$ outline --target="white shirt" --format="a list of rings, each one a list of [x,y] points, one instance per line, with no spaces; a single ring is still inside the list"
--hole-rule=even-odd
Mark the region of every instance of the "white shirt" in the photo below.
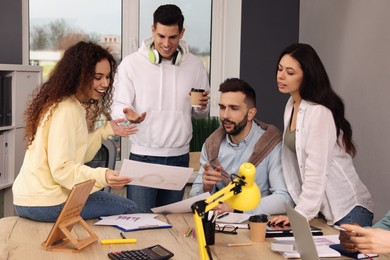
[[[288,190],[292,198],[296,204],[296,210],[303,214],[309,220],[313,218],[320,212],[324,215],[330,225],[336,222],[345,216],[356,206],[361,206],[372,212],[373,206],[370,193],[359,177],[354,167],[351,156],[342,148],[337,144],[336,128],[332,113],[329,109],[321,105],[302,100],[299,107],[296,125],[296,155],[283,145],[282,150],[282,161],[283,171]],[[285,132],[288,128],[293,107],[293,101],[291,97],[286,106],[284,116],[284,120]],[[299,183],[298,173],[301,177],[303,185]]]

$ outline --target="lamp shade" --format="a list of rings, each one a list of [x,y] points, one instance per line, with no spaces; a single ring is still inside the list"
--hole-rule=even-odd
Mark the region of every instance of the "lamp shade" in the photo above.
[[[242,187],[242,191],[234,196],[233,196],[227,200],[226,199],[226,203],[234,209],[242,211],[246,211],[251,210],[255,208],[259,205],[261,197],[259,188],[258,187],[254,180],[256,173],[256,168],[252,163],[246,162],[240,166],[238,174],[239,178],[235,179],[234,181],[238,181],[240,179],[246,183]]]

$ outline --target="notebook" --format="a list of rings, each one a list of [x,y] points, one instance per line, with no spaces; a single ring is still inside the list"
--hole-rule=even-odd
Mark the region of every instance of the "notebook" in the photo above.
[[[309,223],[306,218],[294,209],[288,204],[285,204],[287,213],[293,233],[295,241],[295,245],[297,249],[302,260],[319,260],[319,257],[341,257],[340,253],[330,248],[329,244],[336,242],[337,244],[338,236],[317,236],[316,238],[317,246],[315,243],[311,232]],[[333,239],[331,238],[336,237]]]

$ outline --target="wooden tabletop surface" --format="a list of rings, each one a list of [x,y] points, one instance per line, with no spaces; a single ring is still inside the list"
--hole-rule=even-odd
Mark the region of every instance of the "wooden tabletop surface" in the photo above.
[[[43,223],[17,217],[8,217],[0,219],[0,260],[7,259],[11,260],[30,259],[42,259],[46,260],[53,259],[57,260],[68,259],[108,259],[107,254],[112,251],[139,249],[151,246],[157,244],[161,245],[174,253],[173,259],[199,259],[199,256],[196,238],[186,237],[184,234],[189,227],[195,228],[191,213],[177,214],[159,215],[157,218],[171,224],[172,228],[137,231],[125,233],[128,238],[137,238],[137,244],[107,245],[101,245],[99,240],[106,239],[120,238],[120,230],[114,227],[108,226],[98,226],[92,225],[98,220],[88,220],[87,222],[99,239],[98,241],[88,246],[77,253],[54,252],[45,250],[41,245],[46,239],[54,223]],[[270,250],[270,242],[273,239],[267,239],[263,242],[257,242],[250,246],[234,247],[227,247],[227,243],[238,243],[251,242],[249,238],[249,230],[239,229],[237,235],[229,235],[216,232],[215,245],[210,247],[214,259],[285,259],[281,255]],[[325,234],[338,234],[338,231],[328,226],[322,221],[315,219],[310,223],[322,229]],[[73,228],[72,232],[76,238],[81,239],[89,235],[82,226],[78,224]],[[377,260],[390,259],[390,256],[380,256]],[[350,259],[348,258],[338,258],[341,259]]]

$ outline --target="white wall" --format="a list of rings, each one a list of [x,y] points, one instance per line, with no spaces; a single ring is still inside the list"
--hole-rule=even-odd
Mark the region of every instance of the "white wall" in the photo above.
[[[390,161],[390,38],[390,18],[388,14],[390,7],[390,0],[376,0],[372,1],[360,0],[301,0],[300,15],[300,42],[309,43],[316,49],[326,68],[335,91],[343,98],[346,109],[346,115],[353,128],[354,139],[358,148],[358,153],[355,159],[355,166],[361,178],[371,192],[375,207],[375,220],[380,220],[390,207],[390,170],[388,166]]]

